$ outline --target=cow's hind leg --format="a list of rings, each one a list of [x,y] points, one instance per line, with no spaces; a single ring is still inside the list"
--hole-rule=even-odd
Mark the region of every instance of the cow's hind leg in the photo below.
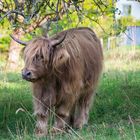
[[[86,91],[82,97],[80,97],[77,103],[75,111],[74,124],[73,123],[74,128],[80,129],[84,126],[82,125],[86,125],[88,121],[89,115],[89,111],[91,104],[91,103],[93,99],[94,94],[93,92],[94,90],[92,89],[90,89]]]

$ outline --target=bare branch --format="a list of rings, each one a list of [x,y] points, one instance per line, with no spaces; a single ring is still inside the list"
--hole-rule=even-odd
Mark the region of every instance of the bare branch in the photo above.
[[[106,33],[108,35],[109,35],[101,25],[98,21],[99,20],[95,20],[89,17],[90,16],[84,16],[90,19],[92,21],[93,21],[98,24],[105,34]]]
[[[107,5],[105,4],[104,3],[102,0],[99,0],[102,4],[103,5],[107,8]]]
[[[93,0],[93,1],[97,6],[100,10],[102,14],[104,13],[101,7],[98,3],[98,2],[95,1],[97,0]]]
[[[8,9],[9,11],[10,9],[7,1],[5,0],[4,2],[6,5]]]
[[[27,33],[32,31],[43,24],[48,20],[51,15],[55,15],[55,13],[50,13],[48,14],[47,14],[44,16],[39,20],[33,24],[32,24],[28,27],[29,28],[24,31]]]
[[[3,17],[0,18],[0,22],[6,17],[11,15],[11,14],[15,13],[24,17],[25,17],[24,14],[18,11],[14,10],[10,11],[9,11],[5,13]]]
[[[49,2],[48,5],[48,6],[54,13],[56,10],[52,8],[52,4],[51,6]],[[52,3],[53,5],[53,2]]]

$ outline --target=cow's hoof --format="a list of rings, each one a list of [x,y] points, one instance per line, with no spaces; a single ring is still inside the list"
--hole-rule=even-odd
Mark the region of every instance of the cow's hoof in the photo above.
[[[54,134],[58,134],[65,133],[64,129],[56,128],[58,127],[53,127],[50,132],[50,133]]]
[[[75,123],[74,126],[75,129],[81,130],[83,126],[83,124],[81,123]]]
[[[48,134],[47,130],[42,130],[38,128],[36,128],[35,131],[36,136],[39,137],[44,137],[48,135]]]

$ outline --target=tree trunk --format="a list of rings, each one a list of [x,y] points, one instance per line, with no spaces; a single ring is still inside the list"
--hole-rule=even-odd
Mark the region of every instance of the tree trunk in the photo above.
[[[19,60],[21,48],[20,44],[19,44],[12,39],[10,43],[10,47],[8,56],[8,60],[7,67],[8,69],[13,71],[17,69],[19,65]],[[17,29],[13,31],[12,35],[18,39],[22,39],[21,38],[23,35],[23,31],[19,29]]]

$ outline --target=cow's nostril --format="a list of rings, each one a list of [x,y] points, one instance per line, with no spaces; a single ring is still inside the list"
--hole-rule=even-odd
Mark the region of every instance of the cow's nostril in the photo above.
[[[28,80],[32,78],[32,72],[27,70],[23,70],[22,73],[22,78]]]
[[[26,76],[30,76],[31,74],[31,72],[29,70],[27,73],[26,71]]]

